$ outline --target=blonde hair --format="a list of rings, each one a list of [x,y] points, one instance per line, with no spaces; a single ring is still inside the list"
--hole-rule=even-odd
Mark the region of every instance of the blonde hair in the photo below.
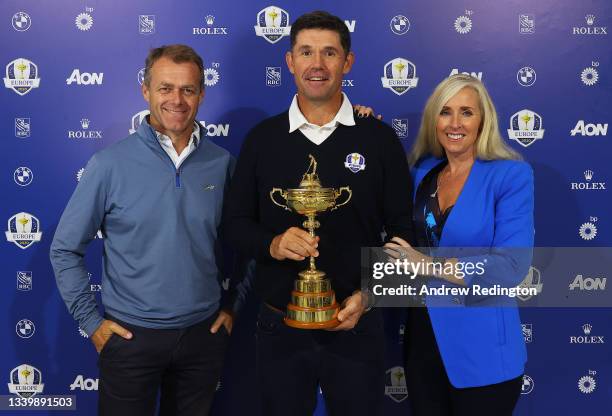
[[[457,74],[444,79],[435,89],[427,101],[422,118],[419,133],[408,158],[411,167],[423,157],[429,154],[435,157],[440,158],[444,156],[444,150],[437,139],[436,126],[440,112],[445,104],[463,88],[472,88],[478,95],[481,114],[481,123],[478,136],[475,143],[475,157],[482,160],[511,159],[518,160],[522,159],[520,155],[506,144],[500,135],[496,111],[492,101],[486,89],[480,80],[469,75]]]

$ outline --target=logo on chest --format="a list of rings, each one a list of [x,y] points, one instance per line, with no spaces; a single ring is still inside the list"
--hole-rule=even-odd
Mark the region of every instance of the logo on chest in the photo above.
[[[364,156],[358,153],[349,153],[345,159],[344,166],[350,170],[351,172],[356,173],[360,171],[365,170],[366,165]]]

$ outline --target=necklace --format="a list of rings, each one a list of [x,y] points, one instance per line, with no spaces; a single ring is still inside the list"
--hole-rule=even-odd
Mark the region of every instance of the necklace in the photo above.
[[[430,197],[435,198],[436,198],[441,185],[442,185],[443,181],[443,175],[446,171],[446,166],[440,173],[438,176],[438,178],[435,191],[431,194],[430,193]]]

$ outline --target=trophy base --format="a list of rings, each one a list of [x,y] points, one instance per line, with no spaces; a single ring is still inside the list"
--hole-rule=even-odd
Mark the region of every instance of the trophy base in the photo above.
[[[284,321],[287,326],[299,329],[323,329],[334,328],[341,323],[336,319],[330,321],[318,323],[315,322],[311,323],[302,322],[296,321],[285,317]]]
[[[292,304],[287,305],[287,315],[284,320],[285,324],[291,327],[301,329],[323,329],[336,327],[340,323],[335,317],[339,308],[339,304],[335,303],[327,307],[317,308],[300,307]]]

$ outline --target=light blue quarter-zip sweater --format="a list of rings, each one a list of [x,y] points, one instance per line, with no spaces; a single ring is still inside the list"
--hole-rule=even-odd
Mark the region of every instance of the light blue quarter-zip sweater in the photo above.
[[[146,120],[135,133],[95,154],[87,164],[85,171],[58,224],[50,254],[59,290],[71,314],[87,334],[91,335],[102,322],[94,295],[90,290],[84,259],[87,246],[100,228],[104,237],[102,273],[102,302],[107,313],[128,323],[150,328],[184,328],[206,319],[218,310],[221,298],[218,235],[223,199],[234,164],[230,154],[203,136],[198,146],[177,169],[160,145],[153,130]]]

